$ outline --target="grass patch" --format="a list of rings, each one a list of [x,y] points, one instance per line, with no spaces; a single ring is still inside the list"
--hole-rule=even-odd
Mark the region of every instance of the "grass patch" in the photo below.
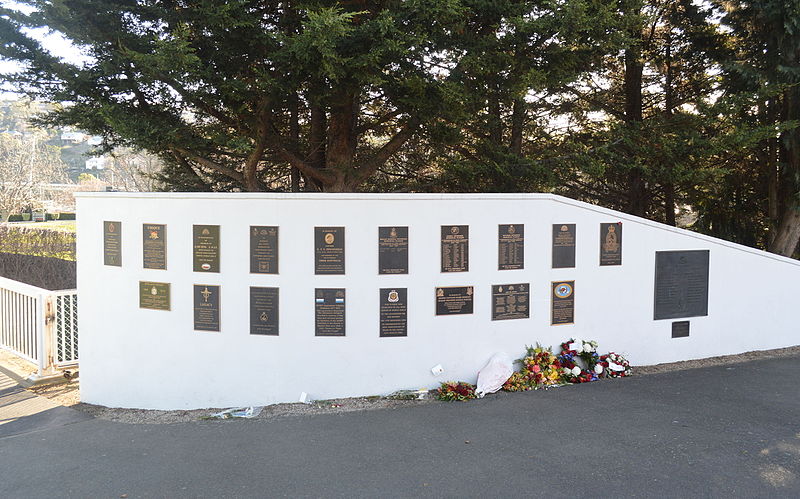
[[[64,221],[31,222],[17,223],[12,224],[11,227],[16,227],[32,229],[54,230],[73,233],[76,233],[76,220],[66,220]]]

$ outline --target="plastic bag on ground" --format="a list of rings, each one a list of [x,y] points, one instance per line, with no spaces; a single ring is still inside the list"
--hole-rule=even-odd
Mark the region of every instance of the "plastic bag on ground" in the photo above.
[[[221,412],[215,413],[209,417],[219,419],[242,418],[253,418],[258,416],[264,407],[252,407],[243,407],[227,409]]]
[[[481,399],[485,394],[497,392],[510,377],[514,371],[512,361],[504,351],[493,355],[485,367],[478,372],[476,395]]]

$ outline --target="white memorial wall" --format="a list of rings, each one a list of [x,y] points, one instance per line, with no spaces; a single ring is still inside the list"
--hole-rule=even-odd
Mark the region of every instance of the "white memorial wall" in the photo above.
[[[600,353],[614,351],[625,355],[635,366],[790,346],[800,343],[796,301],[800,293],[800,262],[550,194],[398,194],[392,195],[332,194],[78,193],[78,287],[82,401],[109,406],[163,409],[218,407],[294,402],[303,391],[312,399],[385,394],[401,389],[431,388],[448,379],[474,382],[478,371],[494,353],[502,351],[517,359],[534,343],[554,346],[571,337],[598,340]],[[408,228],[408,273],[379,274],[379,228]],[[278,227],[277,274],[251,273],[251,232],[254,227]],[[499,270],[499,225],[514,225],[523,231],[524,267]],[[563,231],[574,234],[574,267],[554,268],[553,245]],[[600,265],[601,248],[613,251],[616,237],[608,238],[608,226],[620,228],[621,265]],[[278,319],[261,311],[251,321],[251,288],[272,288],[260,295],[260,305],[278,303]],[[442,242],[461,252],[468,244],[468,271],[458,258],[442,262]],[[701,265],[690,274],[670,274],[670,268],[696,256]],[[656,253],[659,265],[663,319],[655,319]],[[515,285],[514,298],[501,307],[492,293]],[[457,288],[448,306],[439,288]],[[401,302],[407,302],[405,336],[392,336],[403,333]],[[463,292],[471,287],[471,314],[465,306]],[[381,337],[380,314],[384,307],[386,336]],[[169,284],[168,311],[163,309],[165,284]],[[345,274],[334,273],[343,253]],[[439,364],[445,371],[436,377],[430,369]],[[166,268],[157,268],[159,256],[166,257]],[[705,260],[708,272],[707,289],[703,289]],[[574,283],[572,290],[558,286],[553,283]],[[158,255],[158,241],[164,241],[164,255]],[[251,329],[260,316],[265,326]]]

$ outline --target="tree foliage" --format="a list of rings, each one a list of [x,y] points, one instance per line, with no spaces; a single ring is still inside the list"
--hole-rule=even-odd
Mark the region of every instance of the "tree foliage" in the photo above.
[[[71,125],[104,137],[106,150],[121,146],[149,151],[165,163],[160,180],[174,190],[466,191],[553,191],[671,224],[684,226],[787,255],[796,251],[800,230],[800,0],[711,1],[673,0],[398,0],[368,1],[54,0],[25,0],[28,10],[5,8],[0,13],[1,56],[23,62],[23,70],[7,77],[36,98],[64,104],[45,120],[52,125]],[[83,49],[88,59],[80,64],[53,57],[25,30],[44,26],[61,34]]]

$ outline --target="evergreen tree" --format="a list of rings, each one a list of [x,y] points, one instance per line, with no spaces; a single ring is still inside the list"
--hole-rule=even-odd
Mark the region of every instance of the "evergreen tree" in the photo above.
[[[167,164],[165,180],[180,190],[237,190],[304,189],[342,191],[357,189],[408,142],[422,126],[448,107],[447,81],[429,69],[446,50],[447,33],[457,29],[464,9],[456,0],[418,1],[269,1],[237,0],[223,2],[208,0],[171,1],[83,0],[62,1],[26,0],[35,11],[28,15],[4,7],[0,21],[1,56],[23,62],[23,72],[6,76],[34,97],[68,104],[46,120],[52,125],[72,125],[105,138],[105,147],[127,146],[157,153]],[[44,26],[57,31],[89,53],[91,60],[82,66],[54,58],[23,30]]]

